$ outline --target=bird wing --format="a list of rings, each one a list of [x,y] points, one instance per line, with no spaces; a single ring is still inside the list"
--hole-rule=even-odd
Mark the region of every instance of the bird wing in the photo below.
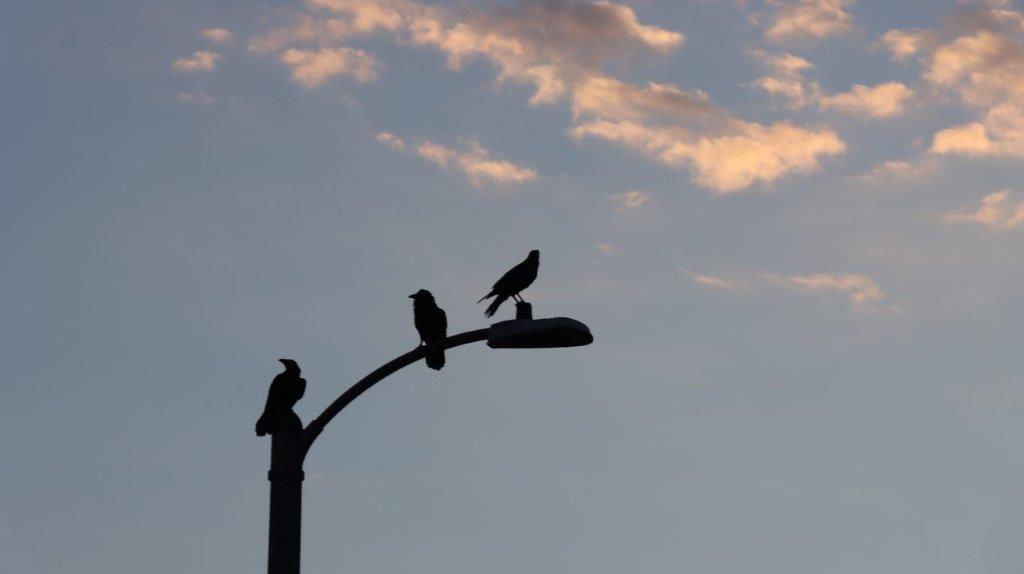
[[[506,295],[510,295],[519,291],[517,287],[522,281],[525,269],[525,262],[521,262],[505,273],[494,285],[493,289],[499,294]]]

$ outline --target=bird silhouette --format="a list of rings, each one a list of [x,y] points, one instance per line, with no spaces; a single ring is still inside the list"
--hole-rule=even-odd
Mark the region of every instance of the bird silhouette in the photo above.
[[[492,317],[504,301],[511,297],[515,300],[522,302],[522,298],[519,294],[533,283],[537,276],[539,267],[539,250],[532,250],[526,259],[518,264],[503,275],[494,285],[491,291],[479,300],[477,304],[491,297],[495,298],[485,311],[485,316]]]
[[[414,323],[420,337],[422,344],[426,346],[425,355],[425,361],[428,367],[435,370],[440,370],[445,364],[445,359],[443,343],[447,335],[447,320],[445,311],[438,307],[432,294],[425,289],[421,289],[408,297],[413,299]]]
[[[301,423],[291,410],[304,393],[306,386],[306,380],[300,376],[301,370],[296,361],[289,359],[278,359],[285,367],[285,371],[276,375],[270,385],[265,409],[256,424],[255,428],[257,436],[262,436],[273,433],[281,428],[282,424],[286,423],[289,414],[296,420],[301,428]]]

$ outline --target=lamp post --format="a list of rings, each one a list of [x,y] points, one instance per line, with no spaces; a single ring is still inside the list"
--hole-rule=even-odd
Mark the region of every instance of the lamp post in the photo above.
[[[302,483],[304,479],[303,461],[312,444],[331,420],[360,395],[390,375],[424,358],[425,347],[420,346],[379,367],[345,391],[304,428],[299,418],[292,413],[287,424],[283,424],[272,434],[271,461],[268,477],[270,484],[270,514],[268,549],[268,574],[300,574]],[[443,345],[447,349],[485,340],[490,348],[556,348],[588,345],[594,340],[588,327],[579,321],[567,318],[531,319],[532,311],[528,303],[518,303],[517,308],[517,319],[496,323],[487,328],[464,332],[447,338]]]

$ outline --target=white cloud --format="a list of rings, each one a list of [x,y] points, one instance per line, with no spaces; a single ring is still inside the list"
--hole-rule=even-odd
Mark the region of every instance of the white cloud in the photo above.
[[[622,193],[609,196],[610,201],[617,205],[616,210],[622,212],[636,210],[642,207],[649,199],[649,194],[638,190],[630,190]]]
[[[217,60],[221,58],[219,54],[210,51],[198,50],[188,57],[176,59],[172,64],[172,70],[177,72],[188,73],[210,72],[215,69]]]
[[[930,158],[913,163],[905,161],[884,161],[876,165],[866,172],[852,179],[872,184],[886,181],[919,179],[934,173],[939,166],[937,161]]]
[[[789,173],[808,173],[818,170],[821,157],[844,153],[845,145],[831,129],[805,129],[783,121],[765,127],[759,124],[734,121],[730,132],[714,136],[695,136],[677,128],[649,127],[639,123],[596,120],[576,126],[570,133],[576,138],[595,137],[636,149],[662,163],[672,166],[688,166],[695,171],[695,183],[721,194],[738,192],[756,183],[769,183]]]
[[[772,283],[796,289],[815,292],[819,291],[840,293],[848,297],[855,307],[864,308],[879,304],[885,299],[885,295],[874,280],[867,276],[855,274],[840,274],[816,273],[815,274],[782,276],[774,274],[765,275],[766,280]]]
[[[325,48],[317,51],[294,49],[285,50],[280,57],[280,61],[292,68],[292,79],[308,89],[316,88],[334,76],[349,75],[362,83],[371,81],[377,78],[380,63],[372,56],[361,50],[343,47],[341,48]]]
[[[852,17],[847,11],[853,0],[767,0],[767,5],[773,9],[764,35],[771,41],[779,42],[797,38],[824,38],[844,34],[852,28]]]
[[[913,95],[913,91],[900,82],[889,82],[871,87],[857,84],[849,92],[828,96],[823,96],[820,100],[819,104],[822,109],[827,109],[862,115],[874,118],[889,118],[903,113],[905,104]]]
[[[210,105],[215,102],[215,98],[202,90],[197,89],[187,92],[182,92],[177,95],[178,100],[183,103],[197,105]]]
[[[735,290],[744,286],[743,283],[721,277],[702,274],[691,274],[690,277],[698,284],[711,288],[723,290]]]
[[[454,149],[426,140],[414,147],[417,154],[441,167],[459,169],[474,186],[480,186],[486,181],[498,183],[523,183],[531,181],[538,177],[535,171],[515,164],[509,161],[493,158],[488,150],[473,140],[466,140],[463,149]]]
[[[1024,200],[1011,201],[1009,190],[1003,190],[985,196],[977,210],[954,212],[945,215],[944,218],[947,222],[980,224],[995,229],[1009,229],[1017,226],[1024,222]]]
[[[375,137],[376,140],[386,145],[395,151],[402,151],[407,147],[403,139],[389,132],[379,132]]]
[[[884,34],[880,43],[890,51],[893,60],[899,62],[905,61],[912,56],[921,52],[927,41],[927,35],[920,31],[906,31],[893,29]]]
[[[215,43],[220,44],[228,43],[234,40],[234,33],[229,30],[222,28],[207,28],[202,31],[202,35],[208,40]]]
[[[768,72],[755,80],[752,85],[762,89],[774,97],[781,98],[792,109],[799,109],[810,106],[816,106],[824,110],[838,111],[876,119],[892,117],[903,113],[905,105],[913,95],[912,90],[900,82],[890,82],[872,86],[856,84],[847,92],[827,96],[818,83],[803,76],[815,66],[805,59],[788,53],[768,53],[762,50],[755,50],[750,53],[765,66]]]
[[[517,82],[533,85],[530,105],[545,105],[567,100],[572,108],[574,125],[569,133],[577,138],[600,138],[630,147],[666,165],[692,169],[695,183],[721,193],[737,191],[758,182],[771,182],[787,174],[813,172],[821,157],[842,153],[845,147],[836,134],[828,128],[802,128],[786,122],[764,125],[743,121],[712,105],[705,93],[655,81],[637,86],[609,76],[604,70],[606,63],[645,53],[665,53],[681,46],[685,38],[678,32],[640,23],[632,8],[606,1],[575,3],[564,0],[524,1],[517,4],[495,4],[483,9],[464,4],[456,8],[427,5],[411,0],[310,0],[310,11],[288,25],[250,41],[252,51],[281,51],[295,64],[310,67],[294,74],[308,87],[323,82],[323,75],[310,61],[312,54],[351,48],[326,48],[357,34],[378,31],[391,31],[402,44],[436,49],[446,56],[449,68],[458,69],[473,58],[489,62],[496,70],[496,83]],[[312,52],[289,45],[321,45],[320,52]]]
[[[936,154],[955,154],[978,157],[984,156],[1024,158],[1024,108],[1014,104],[1004,104],[990,109],[980,121],[959,125],[939,131],[934,136],[931,151]]]
[[[790,108],[797,109],[802,108],[815,102],[820,98],[820,88],[816,83],[807,81],[804,77],[804,72],[814,68],[814,65],[805,59],[788,53],[771,54],[761,50],[755,50],[750,53],[756,58],[768,69],[769,73],[762,75],[751,84],[762,89],[774,97],[782,98]]]

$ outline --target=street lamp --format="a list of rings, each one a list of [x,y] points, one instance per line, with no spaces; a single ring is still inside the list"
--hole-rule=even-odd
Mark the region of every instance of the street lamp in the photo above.
[[[299,418],[290,412],[290,424],[282,425],[272,433],[271,461],[268,479],[271,484],[268,553],[268,574],[299,574],[300,567],[302,486],[304,477],[303,462],[312,444],[331,420],[361,394],[393,373],[424,358],[425,347],[420,346],[379,367],[344,392],[304,428]],[[464,332],[447,338],[442,346],[447,349],[485,340],[490,348],[557,348],[589,345],[593,340],[589,328],[581,322],[567,318],[532,319],[532,310],[528,303],[518,303],[517,308],[517,319],[496,323],[487,328]]]

